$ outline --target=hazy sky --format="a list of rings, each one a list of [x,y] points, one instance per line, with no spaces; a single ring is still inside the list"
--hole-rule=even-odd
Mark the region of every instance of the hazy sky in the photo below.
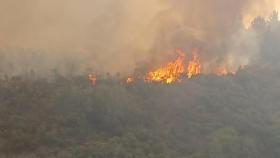
[[[0,0],[0,48],[2,53],[23,49],[28,50],[42,50],[52,56],[61,58],[70,54],[75,58],[86,58],[88,63],[97,69],[110,72],[123,71],[130,71],[134,69],[136,61],[146,60],[150,59],[157,55],[164,56],[169,53],[162,53],[171,51],[177,48],[188,50],[193,47],[201,47],[203,56],[208,58],[211,57],[213,61],[220,60],[220,58],[228,58],[227,54],[231,53],[232,60],[234,60],[235,53],[240,56],[237,51],[239,46],[235,41],[252,39],[248,35],[244,36],[242,32],[242,28],[247,27],[252,19],[258,15],[267,16],[275,9],[280,8],[279,0],[211,0],[211,1],[199,0],[91,0]],[[250,41],[248,44],[249,50],[256,51],[252,48],[255,44]],[[249,62],[245,56],[241,62]],[[234,44],[228,47],[228,43]]]

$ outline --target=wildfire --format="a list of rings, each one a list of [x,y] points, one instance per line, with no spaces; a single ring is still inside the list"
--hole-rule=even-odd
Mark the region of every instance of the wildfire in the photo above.
[[[92,83],[92,85],[96,85],[96,80],[97,80],[95,75],[90,74],[89,73],[88,78]]]
[[[187,74],[187,78],[189,79],[196,75],[200,74],[201,72],[201,67],[198,57],[196,53],[193,53],[193,57],[191,61],[190,60],[188,66],[187,71],[188,69]]]
[[[127,84],[129,84],[133,83],[134,79],[132,76],[129,76],[126,81]]]
[[[145,76],[143,78],[145,83],[154,83],[171,84],[182,81],[180,80],[184,78],[185,78],[189,79],[202,73],[202,65],[200,62],[198,54],[194,51],[193,50],[192,56],[189,61],[185,62],[185,54],[179,50],[177,58],[162,65],[158,68],[154,70],[147,72]],[[233,75],[236,74],[236,71],[233,71],[226,66],[221,66],[216,69],[215,69],[209,72],[218,76],[225,76],[231,74]],[[126,79],[126,84],[133,84],[136,79],[135,76],[129,75]],[[90,74],[89,76],[88,74],[88,79],[93,83],[91,84],[96,85],[96,80],[97,80],[95,75]],[[244,69],[244,66],[242,66],[238,69]],[[137,77],[138,79],[142,77]]]
[[[149,83],[154,82],[170,84],[175,82],[178,81],[179,78],[182,73],[184,73],[185,69],[184,63],[183,62],[185,57],[183,53],[179,53],[179,54],[176,60],[170,62],[165,65],[161,66],[160,68],[153,71],[147,73],[145,77],[145,81]]]
[[[154,82],[164,83],[169,84],[179,81],[180,76],[183,76],[183,74],[187,74],[187,78],[189,79],[196,75],[200,74],[201,72],[201,66],[199,60],[199,59],[196,53],[193,53],[192,59],[189,61],[188,65],[185,65],[184,63],[185,55],[181,52],[177,53],[179,54],[176,60],[170,62],[165,65],[161,66],[160,68],[150,72],[145,76],[145,81],[149,83]]]

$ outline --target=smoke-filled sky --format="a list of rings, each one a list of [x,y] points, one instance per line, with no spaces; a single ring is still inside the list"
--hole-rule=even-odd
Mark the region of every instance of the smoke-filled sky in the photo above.
[[[280,0],[208,0],[210,1],[200,0],[88,0],[0,0],[0,47],[1,53],[5,58],[12,60],[11,53],[23,54],[30,51],[37,51],[45,53],[45,58],[49,58],[49,62],[43,67],[54,67],[61,62],[55,59],[69,59],[76,60],[96,70],[111,72],[132,72],[137,62],[154,58],[159,56],[165,58],[169,53],[163,53],[179,49],[187,51],[194,47],[199,48],[202,58],[210,60],[215,64],[225,61],[232,65],[246,64],[250,61],[250,57],[259,51],[253,34],[244,33],[244,28],[248,27],[252,19],[257,16],[262,16],[267,17],[275,9],[280,9]],[[240,50],[246,50],[246,54]],[[36,67],[35,63],[30,67]]]

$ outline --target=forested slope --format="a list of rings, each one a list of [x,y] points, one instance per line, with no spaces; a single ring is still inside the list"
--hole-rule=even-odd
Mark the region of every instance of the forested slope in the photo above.
[[[0,82],[0,151],[2,157],[51,157],[66,158],[70,157],[77,158],[158,158],[234,158],[238,157],[255,158],[278,158],[280,154],[279,148],[280,142],[280,85],[278,81],[279,72],[271,72],[247,70],[241,70],[235,76],[231,75],[223,77],[204,75],[172,85],[148,84],[138,81],[131,85],[120,83],[113,77],[103,79],[98,81],[96,86],[92,86],[90,82],[82,76],[65,77],[55,74],[53,79],[37,78],[31,74],[14,77],[3,77]]]

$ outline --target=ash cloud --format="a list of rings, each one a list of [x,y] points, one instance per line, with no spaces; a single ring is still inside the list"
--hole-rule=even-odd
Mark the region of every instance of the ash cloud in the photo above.
[[[140,1],[132,0],[83,0],[79,1],[71,0],[50,1],[38,0],[25,0],[21,1],[13,0],[8,1],[0,0],[0,46],[2,59],[1,64],[1,71],[6,73],[11,72],[15,74],[30,69],[45,73],[44,70],[57,68],[66,71],[63,65],[70,64],[76,73],[88,71],[98,71],[114,73],[119,72],[129,73],[133,71],[138,61],[148,61],[157,58],[162,61],[175,50],[179,48],[188,52],[194,47],[198,48],[202,60],[207,61],[207,67],[214,67],[225,62],[233,68],[243,64],[249,64],[251,57],[258,54],[259,48],[254,31],[249,32],[244,29],[244,19],[254,16],[263,15],[271,10],[280,3],[276,1],[269,2],[262,0],[240,0],[234,1],[216,0],[212,1],[194,0],[158,0],[152,1],[146,0]]]

